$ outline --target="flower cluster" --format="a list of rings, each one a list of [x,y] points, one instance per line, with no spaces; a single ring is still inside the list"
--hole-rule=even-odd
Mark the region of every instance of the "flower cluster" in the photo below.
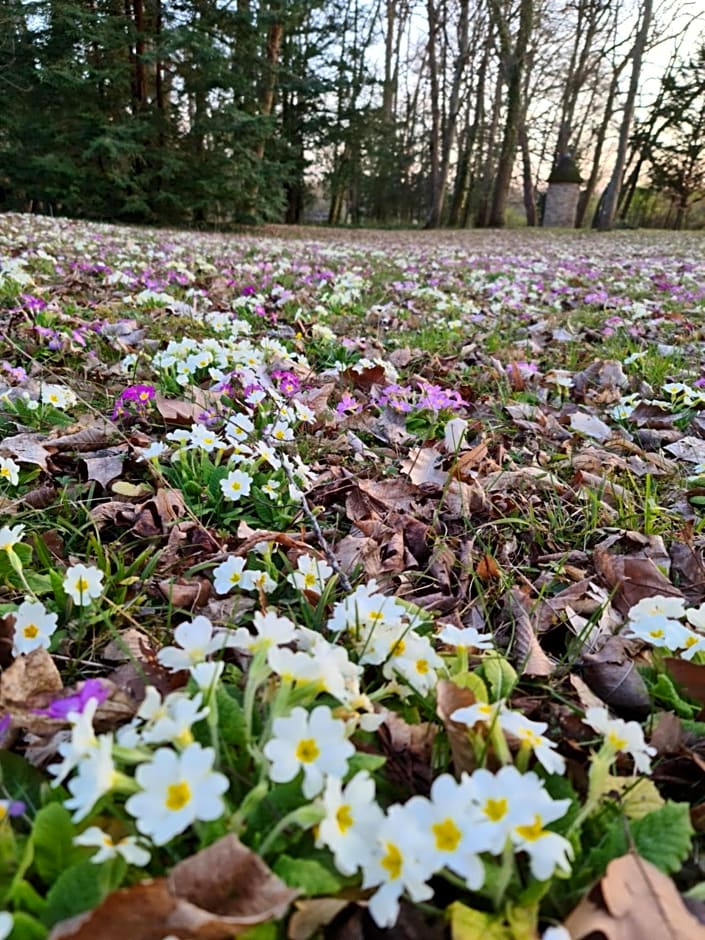
[[[113,420],[131,415],[142,416],[147,414],[150,403],[156,395],[156,390],[153,385],[135,384],[125,388],[116,401],[111,416]]]
[[[429,798],[415,795],[404,804],[394,804],[384,812],[375,801],[374,781],[362,770],[344,786],[338,776],[327,778],[321,801],[325,816],[318,828],[317,843],[328,847],[340,872],[349,876],[361,868],[363,888],[376,888],[368,904],[371,915],[380,927],[391,927],[397,919],[401,894],[406,893],[414,902],[428,900],[434,895],[428,880],[446,868],[462,879],[470,890],[479,890],[486,879],[483,857],[503,855],[509,847],[512,852],[527,854],[531,871],[537,880],[547,880],[557,869],[568,874],[573,850],[567,839],[547,827],[566,814],[571,801],[551,799],[540,779],[532,772],[521,774],[515,767],[505,766],[495,774],[481,768],[457,780],[447,773],[435,778]]]
[[[664,648],[673,652],[679,652],[682,658],[689,660],[698,654],[705,652],[705,633],[697,631],[705,630],[705,603],[696,608],[686,608],[684,598],[653,595],[641,600],[628,611],[628,628],[624,636],[637,638],[657,648]],[[688,626],[682,623],[683,618],[687,621]]]

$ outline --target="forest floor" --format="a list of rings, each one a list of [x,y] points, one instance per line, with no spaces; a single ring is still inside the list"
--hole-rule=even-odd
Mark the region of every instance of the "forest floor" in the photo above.
[[[268,226],[234,235],[121,227],[17,215],[0,216],[0,915],[0,938],[248,938],[254,940],[375,937],[510,940],[705,935],[705,235],[650,232],[377,231]]]

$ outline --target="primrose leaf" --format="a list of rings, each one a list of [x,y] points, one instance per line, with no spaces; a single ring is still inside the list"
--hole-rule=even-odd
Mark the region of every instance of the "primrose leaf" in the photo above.
[[[46,885],[50,885],[71,865],[83,858],[83,852],[73,844],[73,838],[76,831],[69,812],[60,803],[50,803],[39,811],[34,819],[32,835],[35,850],[34,863],[37,872]]]
[[[294,858],[287,855],[281,855],[273,867],[273,872],[289,886],[299,890],[308,896],[327,896],[337,893],[344,883],[340,877],[320,862],[313,859]]]
[[[630,827],[638,854],[649,861],[666,874],[671,874],[679,870],[690,851],[692,838],[694,831],[690,821],[689,805],[685,803],[668,802],[662,807],[633,822]]]
[[[89,910],[97,906],[114,890],[120,885],[127,867],[123,859],[117,858],[99,865],[89,861],[82,861],[64,870],[52,886],[47,896],[47,906],[44,916],[45,923],[49,926]]]

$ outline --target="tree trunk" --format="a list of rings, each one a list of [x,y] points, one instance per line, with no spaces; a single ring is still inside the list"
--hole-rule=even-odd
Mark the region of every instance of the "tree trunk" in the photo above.
[[[644,52],[649,36],[653,11],[653,0],[644,0],[639,27],[631,55],[632,61],[632,70],[621,123],[616,158],[611,177],[599,206],[595,228],[601,231],[611,230],[614,224],[623,178],[626,161],[628,144],[632,126]]]
[[[524,106],[522,90],[524,69],[528,46],[533,27],[533,0],[520,0],[519,15],[519,23],[513,47],[510,40],[508,24],[496,0],[490,0],[490,10],[493,14],[499,37],[503,69],[507,86],[505,126],[493,193],[489,222],[491,226],[504,227],[520,124],[523,118]]]

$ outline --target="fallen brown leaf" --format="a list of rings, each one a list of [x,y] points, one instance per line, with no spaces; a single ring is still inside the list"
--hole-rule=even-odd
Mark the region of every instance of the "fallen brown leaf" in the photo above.
[[[596,889],[578,905],[565,922],[565,926],[573,940],[600,936],[610,940],[643,940],[650,937],[660,940],[704,940],[705,928],[689,912],[671,879],[649,862],[632,852],[609,863],[605,874]]]
[[[240,935],[254,925],[282,917],[297,894],[274,875],[262,859],[241,843],[235,835],[230,834],[176,865],[168,877],[142,883],[113,892],[95,909],[55,925],[48,940],[145,940],[162,940],[167,934],[187,940],[223,940]]]
[[[440,680],[436,688],[437,696],[436,713],[443,723],[451,750],[455,774],[458,778],[463,771],[470,773],[476,769],[477,763],[474,751],[468,736],[468,729],[465,723],[453,721],[450,717],[457,709],[467,707],[476,703],[476,697],[473,691],[467,688],[461,688],[451,680]]]
[[[525,603],[524,596],[519,588],[514,587],[506,594],[503,621],[495,632],[495,639],[500,643],[506,644],[506,656],[520,673],[528,676],[543,677],[551,675],[555,669],[555,665],[543,650],[538,640]]]

